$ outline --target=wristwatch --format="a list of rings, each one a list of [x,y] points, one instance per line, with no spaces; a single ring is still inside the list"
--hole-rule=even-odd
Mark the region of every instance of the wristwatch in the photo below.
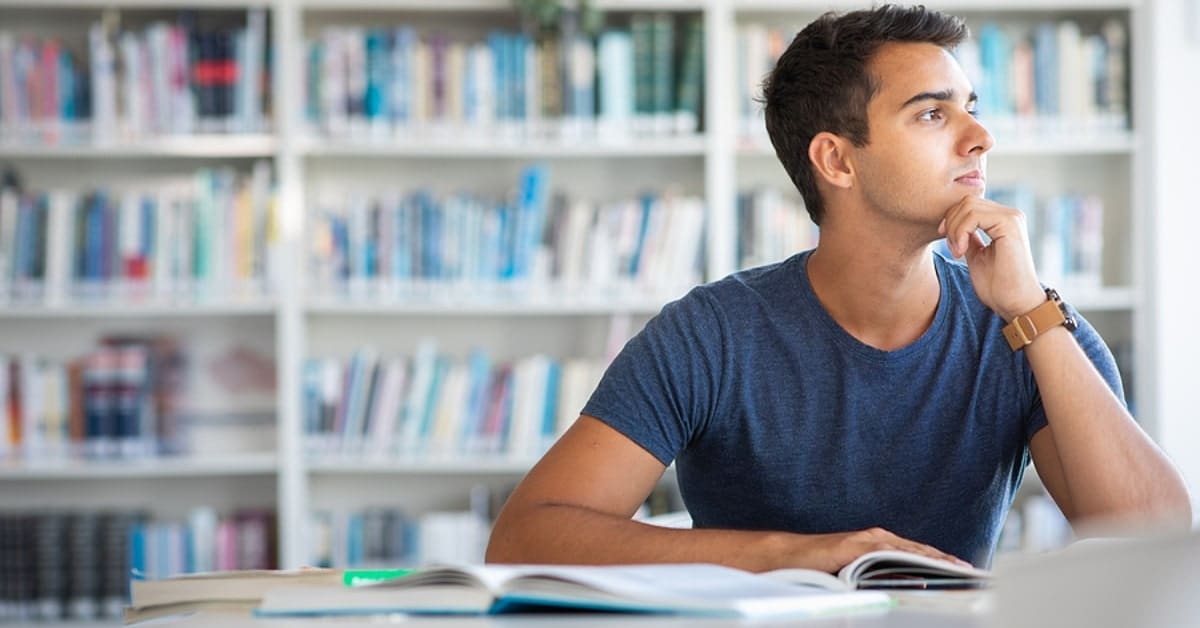
[[[1055,289],[1051,288],[1045,288],[1047,301],[1025,314],[1018,316],[1002,329],[1002,333],[1013,351],[1017,351],[1032,343],[1036,337],[1057,326],[1061,325],[1073,332],[1077,327],[1077,322],[1074,317],[1069,314],[1065,304]]]

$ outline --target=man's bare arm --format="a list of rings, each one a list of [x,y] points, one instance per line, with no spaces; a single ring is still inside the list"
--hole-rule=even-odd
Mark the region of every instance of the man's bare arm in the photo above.
[[[1191,508],[1187,489],[1177,469],[1137,425],[1069,331],[1061,327],[1049,330],[1024,349],[1035,376],[1049,424],[1031,439],[1031,455],[1051,495],[1073,524],[1088,521],[1191,525]],[[945,235],[952,254],[965,256],[976,293],[987,306],[1008,322],[1042,304],[1047,299],[1036,276],[1023,213],[976,196],[966,196],[948,211],[938,232]],[[985,244],[976,230],[983,229],[992,240]]]
[[[814,535],[761,531],[668,529],[635,521],[630,518],[649,494],[666,469],[662,463],[631,440],[599,420],[585,415],[564,435],[518,486],[497,518],[487,551],[487,562],[599,564],[687,562],[716,563],[757,572],[788,567],[809,567],[832,573],[865,552],[881,549],[900,549],[950,560],[958,560],[926,545],[903,539],[879,528],[842,533]]]
[[[1189,495],[1181,475],[1158,447],[1140,428],[1109,388],[1068,330],[1060,327],[1041,335],[1025,349],[1036,379],[1048,420],[1048,427],[1038,432],[1030,442],[1031,455],[1047,489],[1072,523],[1103,522],[1190,527],[1192,519]]]

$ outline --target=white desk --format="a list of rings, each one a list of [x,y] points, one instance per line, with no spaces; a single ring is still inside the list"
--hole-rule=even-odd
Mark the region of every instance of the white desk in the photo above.
[[[559,615],[514,615],[483,617],[405,617],[282,619],[259,619],[213,614],[201,614],[164,621],[146,622],[138,626],[218,626],[236,628],[263,628],[269,626],[379,626],[396,625],[405,628],[503,628],[564,626],[586,628],[726,628],[750,626],[820,628],[984,628],[990,619],[985,615],[903,609],[894,609],[889,612],[800,619],[743,620],[610,614],[598,615],[579,614]]]

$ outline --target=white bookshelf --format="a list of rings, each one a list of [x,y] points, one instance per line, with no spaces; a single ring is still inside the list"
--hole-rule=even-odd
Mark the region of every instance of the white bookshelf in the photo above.
[[[604,0],[596,4],[613,13],[649,10],[702,12],[705,26],[705,130],[704,135],[613,144],[595,142],[345,141],[308,135],[300,108],[304,82],[303,40],[313,24],[336,24],[342,15],[394,25],[420,13],[420,20],[511,19],[509,0],[0,0],[0,8],[73,10],[192,8],[222,10],[267,6],[274,49],[272,134],[249,136],[154,139],[131,144],[71,146],[0,145],[0,161],[15,163],[33,176],[49,166],[56,177],[78,166],[80,180],[89,180],[95,170],[148,167],[158,177],[166,167],[189,173],[188,159],[231,161],[263,157],[273,159],[278,191],[285,272],[271,299],[232,303],[66,304],[45,307],[0,305],[0,317],[11,329],[0,328],[0,352],[37,345],[33,332],[60,336],[52,345],[62,354],[70,342],[85,350],[81,326],[93,329],[148,321],[177,331],[194,326],[217,336],[234,327],[242,334],[271,337],[276,365],[276,449],[269,454],[144,462],[0,465],[0,502],[17,493],[40,490],[42,500],[99,505],[125,481],[171,477],[196,483],[230,507],[241,493],[229,486],[248,474],[272,484],[266,498],[279,511],[280,566],[300,567],[307,551],[302,525],[314,505],[351,503],[359,487],[380,479],[369,495],[386,499],[391,481],[405,478],[402,497],[429,504],[458,504],[465,482],[482,476],[494,484],[510,483],[532,465],[531,459],[378,460],[305,455],[300,369],[305,358],[342,351],[378,338],[382,355],[412,354],[413,340],[424,335],[462,335],[454,340],[465,346],[474,338],[507,343],[498,358],[523,346],[600,347],[618,318],[634,317],[633,331],[659,310],[670,297],[570,299],[555,298],[499,299],[452,297],[386,301],[328,297],[309,293],[305,220],[317,186],[330,183],[402,187],[430,181],[445,187],[511,182],[512,163],[540,159],[565,172],[555,183],[587,198],[649,182],[681,181],[708,201],[707,279],[717,279],[735,270],[735,192],[750,181],[781,181],[783,174],[768,145],[742,143],[731,87],[735,81],[736,25],[785,16],[797,24],[828,8],[858,8],[862,3],[779,0]],[[1134,172],[1141,166],[1145,129],[1086,138],[999,140],[991,168],[1007,174],[1038,170],[1039,185],[1066,187],[1073,177],[1106,189],[1106,200],[1124,213],[1104,235],[1115,242],[1103,289],[1072,294],[1073,304],[1101,324],[1101,332],[1134,341],[1140,414],[1154,435],[1153,357],[1156,339],[1145,334],[1151,269],[1140,261],[1153,220]],[[1138,0],[1017,0],[950,0],[933,7],[977,16],[1003,13],[1057,18],[1078,13],[1115,12],[1131,25],[1134,61],[1146,36]],[[1152,97],[1135,74],[1132,83],[1133,109]],[[91,498],[52,480],[87,480]],[[170,484],[150,490],[172,492]]]
[[[502,475],[519,477],[532,467],[536,459],[500,457],[482,457],[466,460],[455,457],[436,458],[426,457],[409,460],[399,460],[391,458],[374,458],[367,456],[325,456],[315,458],[307,464],[308,472],[316,474],[341,475],[360,475],[367,474],[435,476],[474,475]]]
[[[55,144],[13,143],[0,143],[0,159],[10,160],[43,158],[76,159],[135,158],[233,159],[246,158],[270,158],[275,156],[277,150],[275,138],[269,134],[223,136],[213,135],[165,137],[126,142],[96,143],[92,142]]]
[[[267,317],[276,315],[277,306],[272,300],[262,300],[212,303],[208,302],[191,303],[178,301],[114,302],[84,303],[76,301],[47,305],[5,304],[0,307],[0,319],[33,319],[138,318],[152,317],[157,318],[234,317]]]
[[[527,159],[550,158],[611,158],[630,157],[651,158],[674,157],[704,157],[706,143],[703,136],[651,140],[607,143],[596,141],[549,140],[484,142],[468,139],[461,140],[375,141],[346,142],[311,139],[303,141],[301,151],[307,157],[335,158],[339,157],[416,158],[464,158]]]
[[[0,480],[64,480],[95,481],[138,478],[152,479],[159,478],[266,476],[274,475],[278,467],[278,458],[272,453],[247,453],[241,454],[167,457],[150,457],[142,459],[120,460],[97,460],[75,459],[28,461],[5,460],[0,462]]]
[[[444,301],[414,301],[391,303],[356,302],[330,299],[310,302],[306,307],[306,312],[311,315],[336,316],[373,316],[377,317],[430,316],[508,317],[517,316],[608,316],[627,313],[652,315],[658,312],[667,300],[622,300],[610,301],[602,300],[568,299],[528,302],[493,300],[460,301],[452,304]]]

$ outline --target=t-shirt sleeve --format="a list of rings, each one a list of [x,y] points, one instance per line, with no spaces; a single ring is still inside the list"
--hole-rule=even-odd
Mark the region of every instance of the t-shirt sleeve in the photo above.
[[[1111,352],[1097,331],[1073,308],[1068,306],[1069,310],[1078,322],[1078,328],[1074,331],[1075,338],[1109,387],[1123,404],[1126,404],[1121,376]],[[1034,379],[1032,369],[1028,369],[1029,384],[1034,392],[1034,403],[1026,429],[1026,443],[1047,424],[1047,419],[1042,400]]]
[[[635,442],[665,464],[670,464],[717,411],[725,358],[724,345],[727,338],[722,319],[711,297],[700,286],[678,301],[669,304],[626,344],[607,369],[598,386],[583,409],[583,413],[601,420]]]

